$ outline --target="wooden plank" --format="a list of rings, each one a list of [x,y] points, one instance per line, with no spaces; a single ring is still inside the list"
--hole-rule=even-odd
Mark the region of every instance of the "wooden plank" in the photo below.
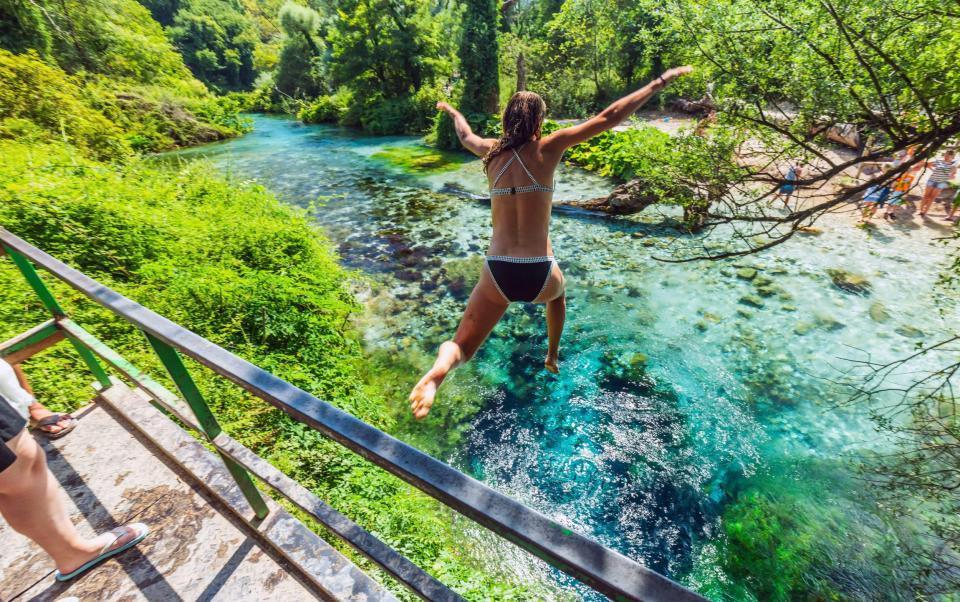
[[[217,500],[191,485],[192,480],[164,460],[161,453],[117,418],[110,408],[98,403],[73,413],[79,423],[69,436],[53,441],[37,437],[47,455],[49,467],[61,485],[67,512],[83,536],[89,537],[128,522],[141,521],[150,526],[151,534],[140,544],[68,583],[53,580],[54,561],[38,546],[0,521],[0,601],[43,602],[68,599],[105,602],[222,600],[227,601],[265,600],[278,602],[314,600],[317,596],[269,548],[258,543],[247,526],[233,517]]]
[[[0,356],[10,364],[15,366],[36,354],[66,338],[64,333],[58,329],[55,320],[49,320],[0,344]]]
[[[342,539],[392,575],[417,595],[426,600],[441,602],[464,602],[463,598],[435,579],[418,566],[348,518],[292,479],[225,433],[221,433],[213,441],[217,449],[229,456],[250,472],[271,486]]]
[[[239,518],[247,522],[262,543],[268,545],[295,567],[304,579],[314,587],[320,596],[332,600],[350,602],[396,602],[396,598],[339,552],[269,498],[267,500],[270,513],[262,522],[256,520],[252,509],[221,460],[205,447],[151,405],[149,395],[141,390],[132,390],[121,382],[101,392],[101,399],[126,420],[128,424],[157,446],[167,457],[196,479],[196,484],[208,492]]]

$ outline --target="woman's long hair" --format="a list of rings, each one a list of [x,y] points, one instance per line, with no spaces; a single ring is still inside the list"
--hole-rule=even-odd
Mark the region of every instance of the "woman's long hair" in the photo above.
[[[485,172],[491,159],[505,151],[514,148],[518,148],[535,137],[539,137],[546,112],[546,104],[538,94],[526,91],[522,91],[514,94],[507,103],[502,116],[502,125],[503,133],[487,154],[482,159]]]

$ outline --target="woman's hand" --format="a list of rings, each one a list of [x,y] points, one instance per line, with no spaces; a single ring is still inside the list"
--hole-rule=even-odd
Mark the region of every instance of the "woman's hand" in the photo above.
[[[435,104],[437,109],[452,114],[453,110],[454,111],[453,107],[444,101],[439,101]]]
[[[663,80],[665,84],[667,84],[676,79],[693,71],[693,67],[689,65],[672,68],[662,74],[659,79]]]

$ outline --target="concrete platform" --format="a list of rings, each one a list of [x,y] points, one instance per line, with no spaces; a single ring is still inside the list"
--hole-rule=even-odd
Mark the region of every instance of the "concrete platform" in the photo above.
[[[50,442],[38,434],[37,439],[47,452],[49,466],[66,491],[68,512],[81,532],[89,536],[135,520],[149,525],[152,531],[147,540],[67,584],[54,581],[52,560],[33,543],[15,532],[0,518],[0,600],[58,600],[71,597],[85,600],[285,600],[333,599],[259,538],[255,529],[240,520],[135,430],[125,425],[119,414],[102,402],[75,413],[80,425],[65,438]],[[350,595],[349,599],[374,600],[378,595]]]

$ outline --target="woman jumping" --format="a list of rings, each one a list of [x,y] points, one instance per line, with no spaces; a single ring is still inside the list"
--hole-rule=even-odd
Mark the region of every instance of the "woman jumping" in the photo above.
[[[439,386],[450,371],[470,359],[498,322],[511,302],[546,303],[548,349],[544,365],[547,370],[558,374],[559,343],[565,319],[564,277],[554,258],[548,230],[552,206],[554,172],[565,150],[616,126],[674,79],[692,71],[690,66],[670,70],[640,89],[616,101],[596,116],[580,124],[559,130],[545,137],[540,136],[547,105],[533,92],[516,92],[508,102],[502,116],[503,136],[498,139],[480,137],[473,133],[464,116],[445,102],[437,102],[437,108],[448,113],[453,119],[458,137],[463,146],[482,158],[490,187],[493,233],[479,282],[471,293],[464,315],[453,340],[441,344],[435,364],[416,385],[409,396],[414,417],[420,420],[428,414]]]

